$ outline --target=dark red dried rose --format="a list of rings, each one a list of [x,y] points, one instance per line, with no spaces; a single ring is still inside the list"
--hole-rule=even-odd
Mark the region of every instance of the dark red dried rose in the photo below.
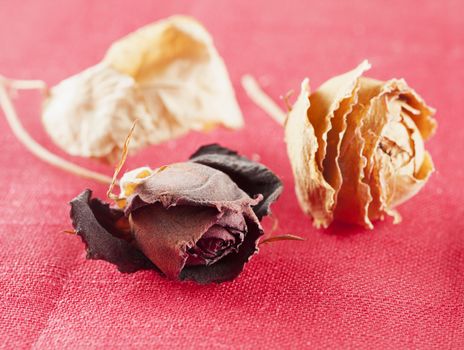
[[[282,185],[279,179],[267,168],[218,145],[211,145],[200,148],[189,161],[162,167],[142,179],[129,184],[123,209],[114,209],[96,199],[92,199],[90,190],[85,191],[71,202],[71,216],[74,228],[87,246],[87,258],[105,260],[117,265],[121,272],[133,272],[140,269],[158,269],[170,279],[194,280],[200,283],[220,282],[234,279],[242,270],[244,265],[257,250],[258,240],[264,234],[259,220],[269,213],[269,206],[281,193]]]

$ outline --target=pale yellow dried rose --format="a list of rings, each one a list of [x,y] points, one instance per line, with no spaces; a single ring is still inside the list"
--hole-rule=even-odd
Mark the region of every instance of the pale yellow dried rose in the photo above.
[[[127,133],[136,118],[139,122],[138,132],[132,138],[131,151],[135,151],[145,146],[160,143],[182,135],[191,130],[206,131],[218,125],[236,129],[244,124],[225,65],[214,46],[211,36],[200,23],[189,17],[175,16],[144,27],[115,42],[100,63],[63,81],[51,89],[49,96],[43,107],[43,122],[47,131],[55,142],[68,153],[74,155],[100,158],[112,162],[121,151]]]
[[[310,95],[308,80],[303,81],[300,94],[285,121],[285,136],[289,155],[295,178],[297,196],[303,210],[313,218],[315,227],[326,227],[335,219],[372,228],[372,221],[391,215],[397,222],[401,219],[394,208],[417,193],[427,180],[434,169],[430,154],[424,150],[424,141],[431,137],[436,127],[436,122],[433,118],[435,111],[430,107],[401,79],[393,79],[385,82],[363,77],[363,73],[371,67],[366,60],[355,69],[331,79]]]

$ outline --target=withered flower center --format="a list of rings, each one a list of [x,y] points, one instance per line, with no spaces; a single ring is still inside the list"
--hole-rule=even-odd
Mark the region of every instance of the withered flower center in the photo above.
[[[246,224],[243,216],[239,213],[228,212],[215,224],[209,228],[197,242],[194,246],[187,250],[188,256],[186,262],[186,266],[203,265],[209,265],[229,254],[233,252],[237,252],[245,237],[247,232]]]
[[[423,161],[424,147],[423,141],[421,137],[417,137],[420,133],[411,117],[408,114],[409,112],[403,108],[404,103],[398,99],[394,99],[390,104],[390,120],[383,130],[380,139],[378,147],[378,151],[387,156],[390,165],[395,172],[398,171],[404,174],[414,175]]]

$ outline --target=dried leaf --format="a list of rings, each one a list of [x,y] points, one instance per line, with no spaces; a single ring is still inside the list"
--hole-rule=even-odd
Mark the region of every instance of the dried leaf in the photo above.
[[[99,158],[113,162],[120,153],[128,130],[135,119],[139,119],[139,130],[132,140],[131,152],[152,144],[157,144],[182,135],[191,130],[206,131],[218,125],[234,129],[239,128],[243,125],[242,117],[223,61],[216,50],[208,32],[194,19],[181,16],[175,16],[143,27],[114,43],[100,63],[63,81],[52,89],[43,109],[43,122],[47,131],[55,142],[67,152],[73,155]]]

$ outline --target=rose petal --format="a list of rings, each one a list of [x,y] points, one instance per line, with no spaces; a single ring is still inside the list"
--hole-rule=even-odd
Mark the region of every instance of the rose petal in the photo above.
[[[238,248],[241,244],[245,235],[238,233],[237,235],[233,235],[229,230],[219,225],[215,224],[209,228],[205,234],[201,238],[194,247],[188,250],[188,257],[186,262],[186,266],[199,265],[210,265],[223,258],[232,251],[238,251]]]
[[[126,231],[117,226],[118,222],[126,220],[122,211],[109,208],[109,205],[104,203],[97,199],[91,199],[91,190],[86,190],[70,202],[71,206],[71,214],[70,214],[75,231],[80,236],[86,247],[87,255],[87,259],[104,260],[116,265],[120,272],[134,272],[141,269],[157,269],[147,258],[144,254],[128,241],[129,237]]]
[[[184,268],[180,274],[180,279],[185,280],[193,280],[201,284],[205,284],[213,282],[219,283],[235,279],[242,271],[246,262],[250,260],[251,256],[258,251],[258,243],[259,237],[263,235],[263,230],[251,209],[249,214],[245,214],[248,232],[238,252],[232,252],[212,265],[208,266],[189,266]]]
[[[360,78],[361,86],[359,93],[360,103],[368,106],[364,110],[361,131],[365,144],[362,155],[366,158],[366,166],[364,170],[364,182],[369,185],[372,201],[369,206],[369,217],[373,220],[378,219],[391,214],[394,206],[413,196],[425,183],[428,177],[433,170],[433,166],[431,162],[425,160],[424,181],[415,179],[414,165],[409,173],[402,177],[397,170],[389,169],[391,160],[386,156],[379,156],[377,151],[382,136],[389,123],[395,123],[394,118],[400,113],[392,102],[396,100],[401,101],[401,106],[412,119],[423,136],[428,138],[434,131],[436,123],[432,117],[433,109],[427,106],[419,96],[401,79],[394,79],[384,82],[368,78]],[[422,156],[416,134],[410,136],[410,141],[415,142],[415,156],[419,157],[418,162]],[[414,128],[410,124],[409,129]],[[419,153],[416,156],[416,149]]]
[[[316,157],[316,153],[319,147],[314,128],[308,117],[308,110],[310,106],[309,95],[309,83],[306,78],[301,85],[301,91],[292,109],[289,113],[285,125],[285,140],[287,144],[287,151],[292,167],[295,180],[296,193],[300,204],[304,212],[313,216],[315,227],[327,227],[332,220],[331,210],[332,210],[334,190],[325,180],[322,173],[317,164]]]
[[[282,183],[274,173],[262,164],[250,160],[245,157],[238,155],[236,152],[216,144],[214,144],[200,147],[190,158],[191,161],[217,169],[225,173],[244,191],[253,198],[260,194],[263,196],[263,200],[252,208],[260,221],[264,215],[268,215],[270,211],[269,206],[278,198],[282,191]]]
[[[318,149],[316,153],[316,158],[319,168],[323,173],[324,178],[333,189],[332,194],[330,211],[329,216],[332,220],[338,200],[338,195],[342,186],[343,180],[341,167],[348,165],[345,163],[341,166],[340,154],[341,144],[347,128],[347,121],[348,117],[355,107],[358,101],[359,79],[363,73],[369,69],[370,65],[367,61],[363,61],[360,65],[353,70],[332,78],[320,86],[310,97],[310,107],[308,111],[308,117],[313,125],[320,141]],[[349,215],[355,218],[355,221],[365,221],[361,218],[365,215],[354,211]],[[350,165],[355,167],[356,163]]]
[[[241,212],[243,207],[258,204],[262,197],[252,199],[243,191],[224,173],[211,167],[191,162],[185,162],[168,165],[149,177],[135,188],[133,195],[128,198],[125,212],[129,213],[145,205],[160,202],[166,208],[177,205],[209,206],[218,209],[220,212],[224,208]]]
[[[347,117],[347,128],[340,148],[339,165],[343,182],[337,197],[337,205],[335,208],[334,217],[339,220],[364,226],[368,228],[374,228],[368,216],[368,207],[372,199],[370,192],[369,186],[362,181],[364,177],[364,169],[366,165],[366,161],[362,154],[364,145],[364,141],[361,135],[360,126],[362,123],[362,104],[355,105],[353,110]]]
[[[249,207],[244,210],[248,232],[237,252],[232,252],[213,264],[206,266],[185,266],[188,255],[187,250],[195,245],[206,231],[210,227],[219,220],[222,214],[214,208],[206,207],[182,206],[175,206],[165,209],[161,203],[157,203],[139,208],[131,213],[135,238],[140,248],[160,269],[165,275],[172,279],[193,280],[199,283],[221,282],[234,279],[243,270],[243,266],[258,249],[257,242],[263,232],[257,218]]]
[[[356,91],[359,77],[372,66],[365,60],[357,67],[353,70],[330,79],[321,85],[314,93],[310,95],[310,106],[308,110],[308,117],[314,128],[319,147],[316,153],[316,158],[319,168],[323,170],[323,162],[332,151],[336,152],[338,141],[343,136],[343,132],[346,127],[343,122],[346,116],[351,110],[356,99]],[[334,144],[329,148],[330,142]],[[331,135],[328,135],[330,131]]]
[[[225,64],[216,49],[209,33],[198,21],[186,16],[174,16],[145,26],[113,43],[100,63],[63,81],[51,89],[43,108],[43,123],[50,136],[62,149],[73,155],[100,158],[112,163],[120,153],[127,133],[136,118],[140,126],[131,143],[131,152],[152,144],[157,144],[183,135],[191,130],[206,131],[220,125],[234,129],[243,127],[243,120]]]
[[[188,255],[187,250],[195,245],[196,243],[209,228],[214,225],[222,214],[216,209],[211,207],[189,206],[183,205],[164,208],[161,203],[157,203],[139,208],[131,213],[131,218],[133,226],[133,233],[138,246],[145,255],[168,277],[172,279],[178,279],[180,271],[183,269]]]

